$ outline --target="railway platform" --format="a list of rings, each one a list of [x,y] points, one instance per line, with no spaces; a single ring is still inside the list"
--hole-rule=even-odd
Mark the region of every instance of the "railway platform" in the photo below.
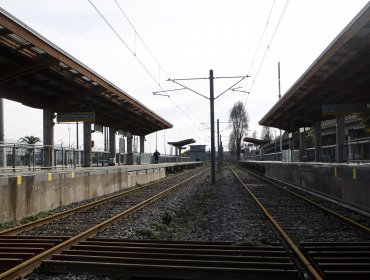
[[[293,185],[320,195],[324,195],[330,198],[338,199],[349,205],[362,209],[368,212],[370,211],[370,163],[332,163],[310,162],[288,162],[266,161],[240,161],[239,166],[258,169],[264,172],[267,177]]]
[[[203,162],[181,162],[177,163],[169,163],[138,165],[108,166],[100,167],[80,168],[57,170],[20,171],[15,173],[3,173],[0,177],[0,195],[3,199],[0,205],[0,223],[22,219],[24,217],[31,216],[43,211],[48,211],[57,207],[113,193],[123,189],[146,183],[166,177],[167,174],[179,171],[188,168],[192,168],[203,165]]]

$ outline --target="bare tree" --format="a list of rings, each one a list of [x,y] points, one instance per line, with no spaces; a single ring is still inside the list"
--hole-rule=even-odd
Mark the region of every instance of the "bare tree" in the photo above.
[[[252,136],[255,140],[257,137],[257,132],[258,131],[254,130]]]
[[[231,153],[236,155],[238,160],[240,159],[241,146],[241,142],[244,134],[247,131],[249,119],[243,103],[239,101],[234,104],[234,105],[230,111],[229,120],[232,124],[232,131],[229,137],[229,149]]]
[[[230,133],[229,137],[229,141],[228,145],[229,151],[232,155],[235,155],[236,153],[236,142],[235,135],[232,133]]]
[[[271,128],[267,126],[263,126],[262,128],[261,135],[261,139],[266,140],[272,140],[272,135],[273,137],[272,133]]]

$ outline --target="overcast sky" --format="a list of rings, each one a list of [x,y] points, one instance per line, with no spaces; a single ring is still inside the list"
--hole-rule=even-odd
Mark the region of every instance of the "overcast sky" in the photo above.
[[[363,0],[269,0],[260,1],[240,0],[117,0],[122,12],[114,0],[90,0],[116,30],[120,38],[110,29],[88,0],[0,0],[0,6],[58,46],[174,125],[173,129],[157,132],[158,150],[163,154],[169,152],[169,147],[164,148],[164,142],[193,138],[200,144],[209,144],[209,101],[189,91],[170,92],[170,96],[153,96],[152,91],[173,89],[179,87],[166,79],[208,77],[210,68],[216,77],[250,75],[246,81],[241,82],[239,90],[251,92],[249,94],[229,91],[215,101],[215,119],[220,119],[223,142],[227,144],[229,132],[227,123],[230,108],[239,100],[244,101],[250,119],[249,136],[255,131],[260,132],[258,122],[278,100],[277,63],[281,62],[281,89],[283,95],[330,43],[369,1]],[[28,135],[42,136],[42,112],[13,102],[5,101],[5,139],[9,141]],[[64,124],[55,126],[55,140],[57,144],[75,145],[75,126]],[[183,84],[209,97],[209,80],[185,81]],[[215,83],[215,95],[219,94],[238,80],[234,79],[217,79]],[[147,136],[146,151],[155,151],[155,134]],[[93,133],[97,148],[104,147],[101,134]],[[122,11],[128,16],[131,24],[127,21]],[[142,38],[151,53],[145,48]]]

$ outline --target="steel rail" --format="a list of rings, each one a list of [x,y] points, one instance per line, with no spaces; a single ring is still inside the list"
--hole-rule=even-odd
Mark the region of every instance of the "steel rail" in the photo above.
[[[370,228],[355,221],[336,212],[317,203],[303,196],[281,186],[277,184],[273,181],[271,180],[254,173],[250,171],[235,165],[236,166],[249,174],[254,176],[264,181],[269,183],[275,187],[292,195],[318,208],[324,212],[334,216],[336,218],[350,226],[354,227],[359,230],[368,235],[370,235]]]
[[[130,208],[119,214],[81,233],[53,247],[48,250],[43,252],[11,269],[1,274],[0,275],[1,280],[15,279],[30,272],[39,265],[40,265],[43,260],[45,260],[62,251],[68,249],[72,246],[86,239],[95,235],[99,232],[103,230],[111,225],[128,216],[134,212],[142,208],[160,198],[169,192],[178,187],[182,184],[202,174],[210,168],[205,168],[200,172],[170,187],[165,190],[160,192],[153,196]]]
[[[73,215],[77,213],[108,202],[130,194],[144,188],[151,186],[155,184],[161,183],[171,179],[176,178],[180,176],[185,175],[192,171],[188,171],[188,172],[169,177],[164,178],[141,186],[133,188],[124,192],[113,195],[96,201],[67,210],[38,220],[21,225],[5,230],[0,232],[0,236],[4,236],[15,235],[41,226],[51,222],[57,220]]]
[[[256,204],[265,216],[270,222],[284,240],[289,247],[298,257],[301,263],[307,270],[312,276],[316,280],[323,280],[323,278],[319,272],[318,272],[314,266],[305,256],[289,235],[279,224],[273,217],[260,201],[249,188],[241,179],[231,167],[229,164],[227,164],[231,171],[240,183],[252,198]]]

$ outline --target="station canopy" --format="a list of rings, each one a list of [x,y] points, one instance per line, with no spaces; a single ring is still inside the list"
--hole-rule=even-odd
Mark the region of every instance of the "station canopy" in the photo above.
[[[250,137],[246,137],[242,140],[245,142],[247,142],[257,145],[262,145],[267,144],[271,142],[271,140],[262,139],[258,139]]]
[[[176,147],[180,147],[191,144],[196,142],[195,140],[191,138],[192,139],[179,140],[181,141],[173,142],[168,142],[168,144]]]
[[[283,129],[289,131],[293,131],[303,127],[311,127],[315,122],[333,118],[333,116],[322,114],[323,106],[329,107],[337,105],[342,106],[344,112],[347,106],[355,104],[370,104],[370,1],[349,24],[345,28],[287,92],[259,122],[260,125]]]
[[[0,97],[19,102],[27,106],[40,109],[49,109],[57,113],[95,112],[95,123],[120,130],[128,131],[135,135],[143,136],[163,129],[172,128],[171,124],[156,114],[123,91],[44,38],[26,25],[0,8]],[[104,52],[96,54],[104,56]]]

